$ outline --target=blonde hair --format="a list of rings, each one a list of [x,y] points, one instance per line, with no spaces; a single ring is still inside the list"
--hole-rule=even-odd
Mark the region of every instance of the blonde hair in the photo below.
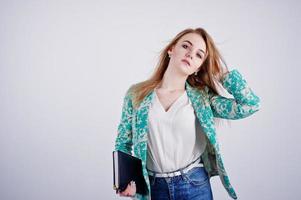
[[[217,87],[215,82],[221,79],[224,71],[221,64],[224,63],[226,69],[228,69],[225,62],[214,43],[212,37],[202,28],[197,28],[193,29],[191,28],[187,28],[176,35],[169,43],[161,52],[159,56],[159,60],[155,69],[153,73],[150,78],[142,82],[136,84],[131,88],[134,94],[133,99],[133,103],[134,107],[138,107],[146,95],[148,95],[161,81],[166,70],[168,66],[169,62],[168,50],[172,48],[175,44],[176,45],[180,38],[186,34],[191,33],[195,33],[200,35],[204,39],[206,46],[206,56],[204,61],[200,67],[200,69],[197,74],[197,76],[193,74],[188,76],[187,80],[190,85],[201,90],[206,86],[214,92],[212,93],[219,94]]]

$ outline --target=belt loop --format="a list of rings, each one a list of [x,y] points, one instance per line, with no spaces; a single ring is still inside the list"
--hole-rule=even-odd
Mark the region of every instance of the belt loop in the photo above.
[[[182,168],[181,170],[180,168],[180,172],[181,174],[182,180],[186,179],[185,175]]]
[[[153,179],[151,185],[154,185],[156,178],[156,174],[158,173],[154,172],[153,173]]]

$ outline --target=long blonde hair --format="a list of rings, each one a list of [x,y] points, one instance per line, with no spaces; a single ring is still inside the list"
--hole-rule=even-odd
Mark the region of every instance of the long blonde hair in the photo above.
[[[134,107],[138,107],[146,95],[156,87],[161,81],[166,70],[168,66],[169,62],[168,50],[172,48],[177,43],[180,38],[186,34],[191,33],[196,33],[200,35],[204,39],[206,46],[207,51],[205,59],[200,68],[196,76],[193,74],[188,76],[187,80],[190,85],[201,90],[206,86],[213,91],[213,93],[217,94],[219,93],[215,82],[221,79],[224,71],[221,64],[224,63],[226,69],[228,69],[225,62],[214,43],[210,35],[202,28],[198,28],[194,29],[190,28],[187,28],[176,35],[165,48],[161,51],[157,65],[151,77],[144,81],[136,84],[131,88],[134,95],[133,99],[133,103]]]

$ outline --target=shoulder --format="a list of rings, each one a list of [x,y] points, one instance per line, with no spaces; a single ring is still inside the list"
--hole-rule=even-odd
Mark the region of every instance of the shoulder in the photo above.
[[[141,87],[142,82],[136,82],[138,83],[134,83],[130,85],[129,85],[125,93],[125,99],[132,101],[133,101]]]
[[[126,91],[126,95],[129,96],[133,96],[137,89],[141,83],[140,82],[138,83],[134,83],[129,86]]]
[[[146,84],[147,86],[147,81],[139,81],[141,82],[137,82],[130,85],[127,90],[127,94],[133,95],[139,93],[139,91],[141,91],[145,86]]]

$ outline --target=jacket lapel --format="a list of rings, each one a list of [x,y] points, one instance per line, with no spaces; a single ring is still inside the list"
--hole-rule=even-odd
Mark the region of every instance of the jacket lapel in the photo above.
[[[215,144],[216,142],[215,132],[214,119],[212,111],[210,105],[209,100],[206,96],[205,91],[200,91],[199,89],[192,87],[186,80],[186,87],[188,95],[194,109],[196,115],[204,132],[207,136],[211,144]]]

